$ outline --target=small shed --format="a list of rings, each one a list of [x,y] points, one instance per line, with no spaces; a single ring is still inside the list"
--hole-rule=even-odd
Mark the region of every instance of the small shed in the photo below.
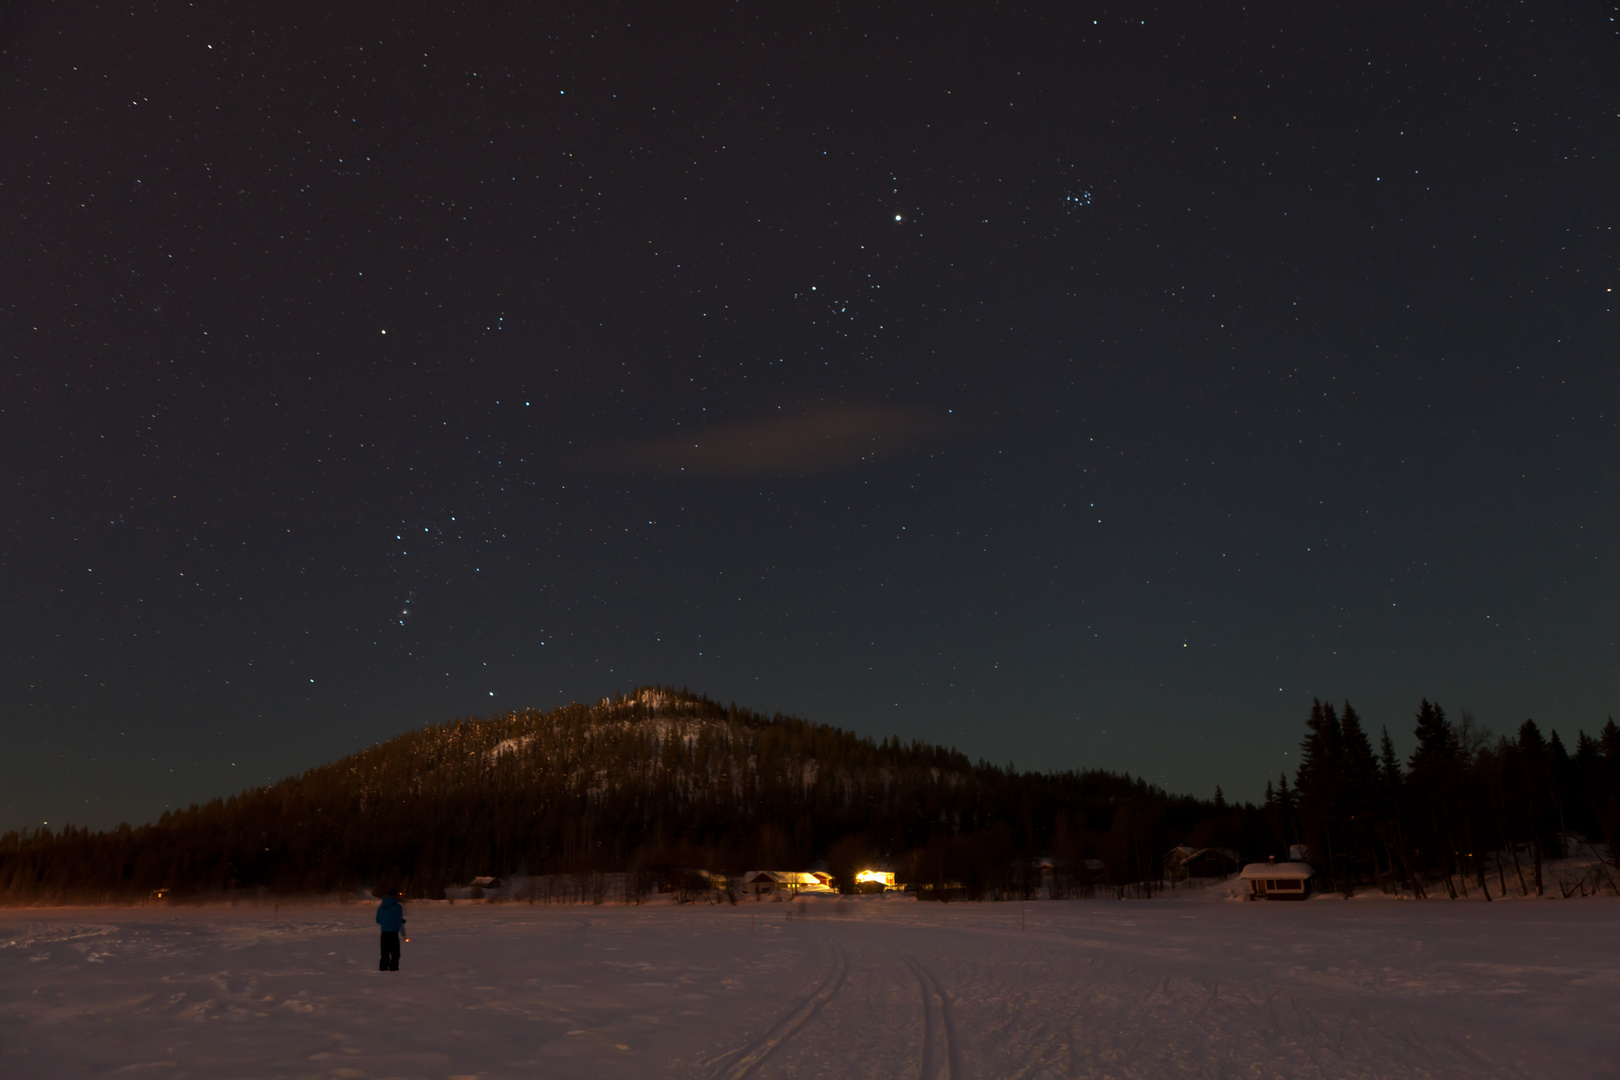
[[[1290,862],[1278,863],[1273,858],[1265,863],[1252,863],[1245,866],[1238,876],[1249,885],[1248,900],[1305,900],[1310,892],[1310,884],[1315,872],[1310,865],[1302,862]]]

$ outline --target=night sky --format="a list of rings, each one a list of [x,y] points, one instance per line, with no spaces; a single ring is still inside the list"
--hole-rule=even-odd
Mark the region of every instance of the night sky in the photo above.
[[[1073,5],[675,4],[10,4],[0,28],[0,828],[131,822],[299,771],[426,722],[598,698],[654,681],[881,736],[934,740],[1019,768],[1108,767],[1202,796],[1254,797],[1293,762],[1312,697],[1349,701],[1405,753],[1420,696],[1508,733],[1528,716],[1572,739],[1620,710],[1620,317],[1620,7],[1612,3],[1222,3]]]

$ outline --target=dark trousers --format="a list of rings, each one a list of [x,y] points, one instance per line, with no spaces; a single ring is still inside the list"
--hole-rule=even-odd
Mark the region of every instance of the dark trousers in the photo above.
[[[397,971],[399,967],[400,953],[400,934],[396,931],[381,931],[381,956],[378,970],[385,971]]]

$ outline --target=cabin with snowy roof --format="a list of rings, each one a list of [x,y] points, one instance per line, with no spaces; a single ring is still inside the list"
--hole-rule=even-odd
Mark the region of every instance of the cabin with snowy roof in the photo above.
[[[1252,863],[1245,866],[1239,875],[1240,879],[1248,883],[1248,900],[1305,900],[1310,893],[1314,870],[1310,865],[1302,862],[1277,863],[1274,857],[1263,863]]]

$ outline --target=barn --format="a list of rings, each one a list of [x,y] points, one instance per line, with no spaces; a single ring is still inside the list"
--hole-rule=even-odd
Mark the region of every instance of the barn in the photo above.
[[[1238,877],[1249,885],[1248,900],[1305,900],[1310,893],[1314,872],[1311,866],[1302,862],[1277,863],[1274,857],[1263,863],[1253,863],[1245,865]]]

